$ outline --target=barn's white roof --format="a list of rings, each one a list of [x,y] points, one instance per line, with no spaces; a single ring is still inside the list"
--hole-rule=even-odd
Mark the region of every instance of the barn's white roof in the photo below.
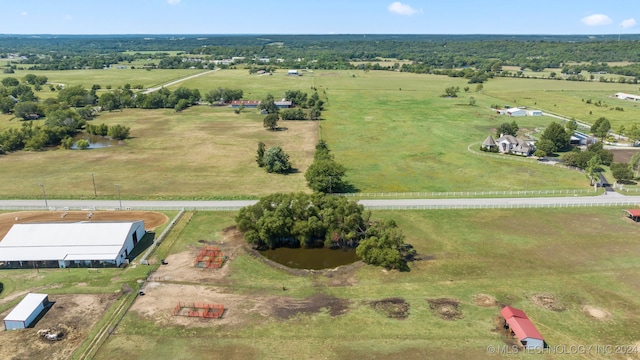
[[[0,243],[0,261],[33,261],[56,260],[114,260],[123,247],[128,235],[134,226],[143,225],[142,221],[134,222],[88,222],[66,223],[36,223],[14,224]]]
[[[45,294],[29,293],[25,297],[4,319],[6,321],[26,321],[28,318],[34,311],[43,301],[49,295]]]

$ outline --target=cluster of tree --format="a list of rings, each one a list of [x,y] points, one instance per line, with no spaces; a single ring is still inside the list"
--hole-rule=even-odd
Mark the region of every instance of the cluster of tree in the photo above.
[[[238,229],[244,233],[245,240],[259,248],[294,247],[315,247],[319,245],[331,247],[355,247],[358,255],[366,263],[391,269],[408,270],[407,259],[415,254],[411,247],[404,242],[404,236],[394,221],[371,221],[369,212],[365,212],[363,206],[345,198],[323,194],[306,194],[302,193],[290,194],[277,193],[261,198],[258,203],[241,209],[235,219]]]
[[[43,125],[34,125],[33,121],[24,122],[20,128],[11,128],[0,132],[0,147],[3,152],[14,152],[22,149],[36,151],[41,150],[48,146],[58,146],[64,138],[71,137],[79,132],[84,122],[73,110],[67,109],[50,113]]]
[[[444,93],[444,94],[440,96],[443,97],[456,98],[458,93],[459,91],[460,93],[460,88],[457,86],[453,86],[445,88]]]
[[[243,96],[243,90],[239,89],[218,88],[207,92],[204,96],[204,100],[208,102],[213,105],[220,104],[220,105],[229,103],[236,100],[241,100]]]
[[[592,184],[596,181],[597,173],[602,172],[602,165],[609,166],[613,163],[613,152],[603,149],[603,143],[599,142],[588,146],[586,151],[582,151],[579,147],[575,147],[569,152],[562,155],[562,159],[565,164],[569,166],[573,166],[584,169]]]
[[[344,166],[336,162],[327,145],[324,140],[320,140],[315,148],[314,160],[305,173],[305,178],[309,187],[315,192],[324,193],[339,193],[348,191],[348,185],[343,178],[345,176],[346,170]]]
[[[119,110],[125,108],[141,108],[146,109],[173,108],[177,111],[181,111],[189,106],[194,105],[200,100],[200,93],[198,89],[192,89],[181,87],[172,92],[165,88],[159,90],[148,94],[141,93],[134,95],[130,89],[118,89],[104,93],[99,98],[98,103],[103,109],[108,111]]]
[[[496,130],[496,135],[499,136],[506,135],[517,136],[518,130],[519,132],[519,127],[515,120],[510,123],[505,122],[500,125]]]
[[[259,142],[257,152],[256,161],[259,167],[264,167],[268,173],[273,173],[284,174],[290,172],[292,168],[288,154],[286,154],[282,148],[278,146],[272,146],[266,149],[266,145],[262,142]]]
[[[93,135],[107,136],[115,140],[123,140],[129,138],[130,128],[119,124],[114,125],[109,127],[109,126],[103,123],[98,125],[91,124],[87,124],[85,128],[86,132]]]

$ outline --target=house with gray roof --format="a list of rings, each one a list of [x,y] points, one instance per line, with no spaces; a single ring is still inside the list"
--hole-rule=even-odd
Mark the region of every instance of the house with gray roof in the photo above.
[[[499,152],[504,153],[509,153],[518,155],[529,156],[536,150],[533,144],[511,135],[503,135],[495,141],[498,147]]]

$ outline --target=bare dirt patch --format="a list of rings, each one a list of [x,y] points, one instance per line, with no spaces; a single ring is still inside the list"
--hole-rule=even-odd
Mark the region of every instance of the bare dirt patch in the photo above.
[[[499,305],[496,299],[496,298],[490,295],[484,294],[476,294],[473,296],[473,300],[476,305],[482,307],[491,307]]]
[[[566,310],[566,306],[563,305],[554,295],[545,293],[535,294],[531,297],[531,301],[536,305],[543,308],[548,310],[557,312],[561,312]]]
[[[146,230],[152,230],[165,223],[169,220],[167,216],[159,212],[143,211],[23,211],[0,214],[0,239],[3,238],[13,225],[17,223],[59,222],[98,221],[131,221],[144,220]],[[92,214],[89,219],[90,212]]]
[[[369,305],[376,311],[390,318],[403,320],[409,316],[410,304],[401,298],[387,298],[382,300],[372,301]]]
[[[167,256],[166,261],[169,265],[162,266],[150,276],[148,280],[155,281],[168,281],[199,282],[223,284],[227,283],[226,279],[229,274],[229,263],[233,262],[239,251],[241,251],[245,243],[241,233],[233,226],[223,230],[223,239],[217,242],[203,240],[197,242],[203,246],[192,246],[189,250]],[[224,265],[220,268],[216,269],[196,268],[194,263],[197,256],[201,251],[203,247],[209,245],[217,246],[223,252],[227,259]]]
[[[440,298],[436,299],[426,299],[429,304],[430,308],[435,315],[445,320],[458,320],[462,318],[463,314],[459,308],[460,302],[454,299],[448,298]]]
[[[51,359],[55,360],[70,359],[73,353],[88,336],[90,330],[110,305],[114,302],[118,295],[114,294],[69,294],[65,295],[50,295],[49,299],[55,303],[33,327],[28,329],[11,331],[0,331],[0,359]],[[36,332],[43,329],[57,329],[63,334],[60,341],[48,341]],[[0,315],[4,317],[8,312]]]
[[[582,307],[582,311],[589,316],[595,319],[600,320],[609,320],[611,317],[611,313],[603,309],[589,305],[586,305]]]
[[[293,317],[299,314],[310,314],[319,313],[321,310],[326,308],[331,316],[336,316],[344,314],[349,310],[349,301],[346,299],[342,299],[325,295],[315,295],[305,299],[278,298],[274,303],[273,308],[273,313],[277,318],[286,319]]]
[[[147,320],[152,321],[158,326],[169,325],[180,325],[190,327],[200,327],[223,326],[243,324],[249,321],[267,319],[271,313],[271,305],[274,300],[270,297],[248,296],[225,293],[223,289],[209,286],[176,284],[159,282],[147,282],[144,287],[145,295],[137,298],[130,311]],[[225,311],[220,319],[207,319],[178,316],[174,316],[172,312],[178,302],[189,303],[197,303],[220,304],[224,306]]]

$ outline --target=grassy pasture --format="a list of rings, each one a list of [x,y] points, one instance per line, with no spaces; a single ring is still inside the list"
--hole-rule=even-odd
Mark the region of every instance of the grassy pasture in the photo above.
[[[571,118],[590,124],[594,123],[599,117],[605,117],[611,122],[612,128],[617,130],[621,124],[628,127],[631,123],[637,122],[640,115],[640,107],[638,103],[616,99],[613,95],[618,92],[638,93],[638,85],[613,83],[564,81],[556,80],[528,79],[496,78],[486,83],[484,87],[483,95],[493,99],[493,103],[501,105],[522,106],[539,109]],[[607,105],[600,107],[594,105],[599,100]],[[611,110],[616,107],[623,107],[624,111]],[[592,99],[592,104],[586,104],[587,99]]]
[[[262,128],[262,116],[250,109],[238,116],[228,108],[194,107],[177,114],[171,110],[149,110],[127,109],[121,112],[103,113],[93,122],[131,126],[132,138],[123,146],[79,152],[71,151],[20,152],[2,157],[0,164],[0,180],[7,184],[0,189],[0,197],[38,197],[40,189],[36,184],[45,183],[52,197],[86,197],[93,194],[89,173],[94,172],[101,196],[115,197],[114,183],[120,183],[123,198],[198,198],[254,196],[281,190],[300,191],[306,188],[303,173],[310,162],[318,135],[327,140],[338,161],[348,167],[347,179],[362,192],[494,191],[564,189],[582,189],[588,184],[580,173],[533,164],[480,157],[466,150],[470,143],[475,148],[501,123],[513,119],[496,115],[488,107],[493,104],[525,105],[576,117],[582,111],[594,108],[594,118],[600,114],[623,116],[630,121],[638,114],[637,109],[624,102],[625,111],[612,111],[581,103],[580,98],[605,99],[610,104],[621,100],[604,98],[617,91],[632,91],[628,86],[622,89],[615,84],[498,78],[487,82],[484,93],[461,92],[457,99],[441,98],[445,87],[452,86],[467,87],[465,80],[445,77],[380,71],[316,71],[293,77],[277,71],[272,77],[249,74],[247,70],[223,70],[192,79],[172,87],[184,86],[199,89],[203,93],[218,87],[243,88],[245,99],[263,99],[268,93],[279,99],[286,90],[317,91],[328,104],[320,122],[281,122],[286,131],[268,132]],[[283,146],[300,172],[286,176],[268,175],[255,166],[254,157],[258,141]],[[113,70],[57,72],[49,78],[81,82],[82,75],[103,72],[153,74],[157,71]],[[542,117],[524,117],[516,119],[523,133],[543,128],[553,119]],[[19,122],[6,115],[0,117],[0,128],[21,126]],[[97,78],[89,76],[86,83],[101,82]],[[469,106],[470,96],[476,97],[476,106]],[[173,78],[180,72],[168,72]]]
[[[61,71],[37,70],[16,70],[14,74],[0,74],[0,79],[7,77],[14,77],[20,80],[27,74],[43,75],[47,76],[49,83],[59,84],[63,84],[67,86],[78,85],[82,85],[89,90],[93,84],[100,84],[104,91],[107,85],[111,85],[114,89],[123,86],[128,83],[132,85],[141,84],[146,87],[158,86],[171,81],[195,74],[203,70],[179,69],[154,69],[150,71],[143,69],[131,69],[131,64],[122,64],[127,66],[127,69],[115,69],[117,68],[105,69],[71,70]],[[35,94],[40,97],[46,97],[51,95],[49,89],[45,86],[42,91]],[[54,97],[58,92],[52,92]]]
[[[0,191],[0,197],[37,197],[40,190],[38,183],[45,184],[48,197],[93,198],[92,172],[94,174],[99,198],[116,198],[116,189],[112,184],[119,183],[122,198],[212,198],[218,196],[231,197],[248,194],[261,195],[284,190],[303,191],[307,187],[302,177],[313,156],[313,149],[317,139],[316,122],[283,122],[279,124],[287,130],[273,132],[265,130],[262,125],[262,117],[254,110],[237,115],[229,108],[214,108],[202,106],[192,108],[177,114],[171,109],[154,111],[127,109],[122,112],[102,113],[94,123],[119,124],[131,127],[131,139],[125,141],[127,145],[81,151],[56,150],[39,152],[18,152],[2,158],[0,165],[0,181],[6,182]],[[293,165],[300,171],[287,175],[268,174],[254,163],[258,141],[263,141],[269,146],[280,145],[290,155]],[[20,177],[26,181],[14,181]]]
[[[228,280],[217,291],[228,295],[249,294],[254,298],[274,295],[280,284],[286,284],[289,291],[281,296],[307,296],[315,293],[349,300],[348,310],[343,315],[333,316],[326,311],[301,314],[288,319],[254,316],[247,323],[232,325],[204,325],[195,319],[196,326],[158,325],[154,320],[133,312],[127,314],[117,331],[101,349],[96,359],[108,359],[116,350],[133,358],[150,359],[168,356],[179,359],[202,358],[227,358],[288,359],[299,358],[332,359],[368,358],[373,359],[400,358],[412,359],[433,358],[486,358],[488,345],[501,346],[506,339],[494,331],[498,306],[478,306],[473,295],[486,294],[496,298],[497,303],[513,305],[526,311],[550,345],[637,344],[640,339],[639,299],[640,283],[635,275],[639,269],[640,246],[635,239],[638,225],[625,218],[619,209],[612,208],[552,209],[376,212],[373,217],[394,218],[404,230],[407,238],[425,260],[411,263],[412,270],[406,273],[390,272],[367,266],[354,270],[354,283],[349,286],[332,286],[330,277],[319,274],[300,277],[275,270],[242,252],[232,263]],[[195,238],[211,239],[213,227],[200,226],[215,217],[215,232],[232,223],[232,213],[197,213],[191,221],[196,227],[183,234],[173,251],[180,251]],[[368,302],[389,297],[401,297],[410,304],[409,318],[403,320],[390,319],[372,309]],[[433,314],[426,299],[449,298],[459,301],[462,318],[458,320],[444,320]],[[536,294],[545,294],[555,298],[556,312],[540,306],[532,300]],[[585,313],[583,306],[596,306],[609,314],[608,320],[598,320]],[[208,285],[206,281],[198,285],[219,286],[217,280]],[[235,309],[229,309],[227,316],[233,318]]]

